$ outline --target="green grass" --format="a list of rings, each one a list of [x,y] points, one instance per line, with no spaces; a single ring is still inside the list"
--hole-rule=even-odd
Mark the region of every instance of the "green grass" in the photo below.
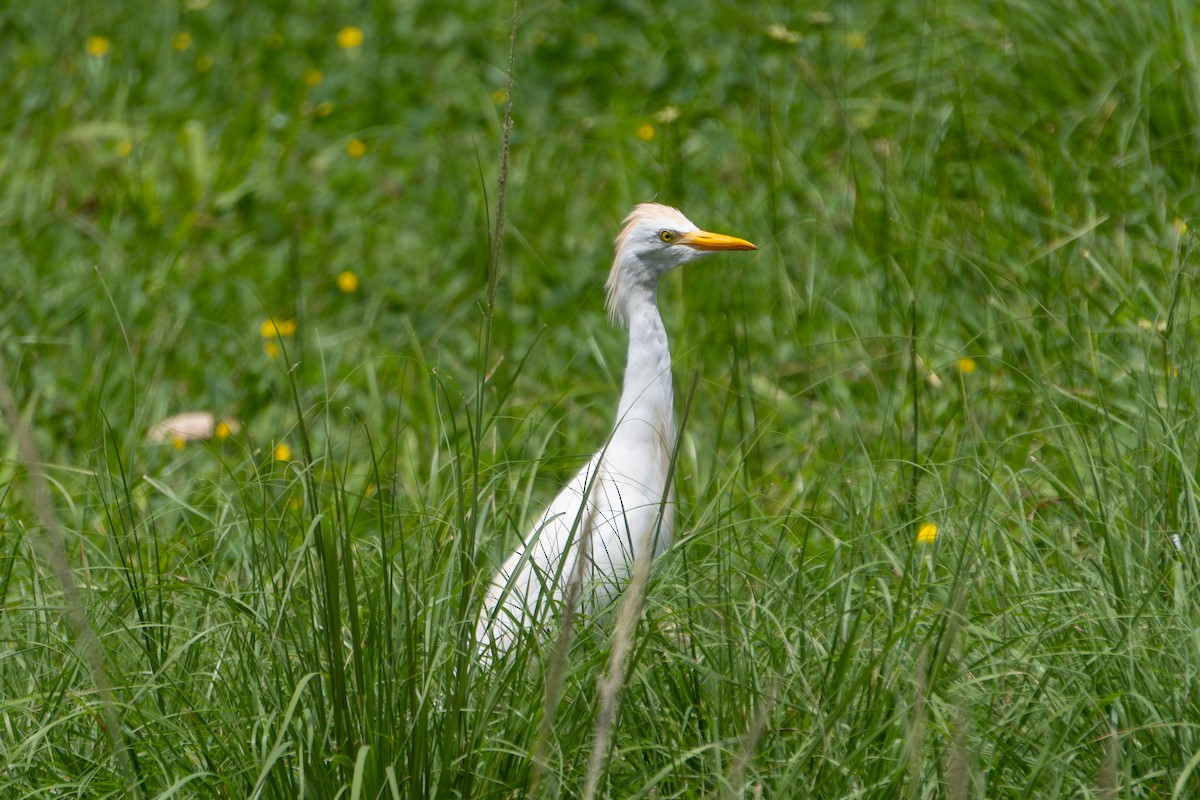
[[[486,359],[489,258],[507,77],[509,8],[472,0],[458,4],[127,2],[57,8],[10,2],[0,16],[0,357],[42,465],[21,457],[11,414],[0,423],[0,797],[385,798],[579,796],[585,789],[612,626],[587,626],[571,644],[558,691],[547,692],[551,654],[528,651],[490,670],[471,664],[469,642],[484,583],[505,552],[612,425],[626,342],[604,319],[602,285],[621,216],[647,198],[678,205],[700,225],[756,241],[754,257],[713,259],[667,279],[660,297],[674,349],[678,408],[689,407],[678,460],[679,536],[652,575],[599,781],[599,797],[1188,798],[1200,791],[1200,484],[1200,318],[1194,233],[1200,192],[1200,9],[1187,1],[832,4],[544,3],[519,7],[504,249]],[[198,408],[243,423],[231,438],[176,447],[146,441],[162,417]],[[100,652],[80,636],[55,566],[55,523]],[[259,328],[267,318],[297,321],[295,335],[268,341]],[[54,519],[36,510],[37,474],[45,473]],[[337,46],[345,25],[365,32],[360,48]],[[104,55],[88,55],[88,37],[106,37]],[[917,543],[922,524],[937,525],[936,542]],[[349,294],[336,281],[347,269],[360,280]]]

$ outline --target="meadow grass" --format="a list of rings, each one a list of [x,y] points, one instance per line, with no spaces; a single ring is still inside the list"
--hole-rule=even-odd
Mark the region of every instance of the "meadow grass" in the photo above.
[[[509,94],[509,7],[470,0],[456,4],[125,2],[0,8],[0,354],[14,399],[0,432],[0,797],[424,798],[428,797],[861,798],[1195,797],[1200,789],[1200,684],[1198,319],[1194,227],[1200,177],[1200,9],[1183,0],[783,4],[520,4]],[[677,460],[678,540],[654,566],[595,768],[592,761],[613,625],[584,623],[562,652],[531,646],[485,669],[471,655],[475,616],[489,575],[565,479],[604,441],[618,397],[626,341],[604,321],[602,286],[621,216],[649,198],[679,206],[701,226],[749,238],[762,248],[751,259],[717,258],[667,278],[659,293],[675,357],[678,408],[687,409]],[[148,442],[158,420],[191,409],[240,423],[207,441]],[[513,117],[502,219],[496,198],[507,100]]]

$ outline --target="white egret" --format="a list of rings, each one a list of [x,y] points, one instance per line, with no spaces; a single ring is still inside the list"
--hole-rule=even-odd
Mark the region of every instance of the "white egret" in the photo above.
[[[758,249],[746,240],[700,230],[677,209],[647,202],[632,209],[616,242],[616,255],[607,283],[607,309],[611,321],[628,326],[629,340],[624,384],[614,429],[606,445],[562,489],[515,552],[511,554],[490,583],[477,629],[477,641],[485,658],[491,652],[506,653],[524,629],[543,626],[561,606],[569,585],[575,581],[589,609],[600,610],[613,599],[637,557],[648,550],[655,557],[670,545],[674,527],[673,487],[668,482],[676,435],[668,338],[656,303],[659,277],[679,266],[716,251]]]

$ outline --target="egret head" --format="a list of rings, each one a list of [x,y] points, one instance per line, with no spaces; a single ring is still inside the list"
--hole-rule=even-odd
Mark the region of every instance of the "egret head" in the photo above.
[[[756,245],[742,239],[701,230],[675,208],[654,203],[644,203],[636,206],[625,219],[623,228],[616,241],[616,257],[606,285],[607,297],[606,305],[610,319],[623,322],[625,296],[636,286],[653,286],[662,274],[705,255],[722,250],[756,250]]]

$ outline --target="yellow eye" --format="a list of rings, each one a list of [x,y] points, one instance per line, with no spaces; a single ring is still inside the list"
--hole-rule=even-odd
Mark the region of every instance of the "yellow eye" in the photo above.
[[[677,239],[677,234],[670,230],[662,230],[659,234],[660,240],[668,244],[673,242]]]

